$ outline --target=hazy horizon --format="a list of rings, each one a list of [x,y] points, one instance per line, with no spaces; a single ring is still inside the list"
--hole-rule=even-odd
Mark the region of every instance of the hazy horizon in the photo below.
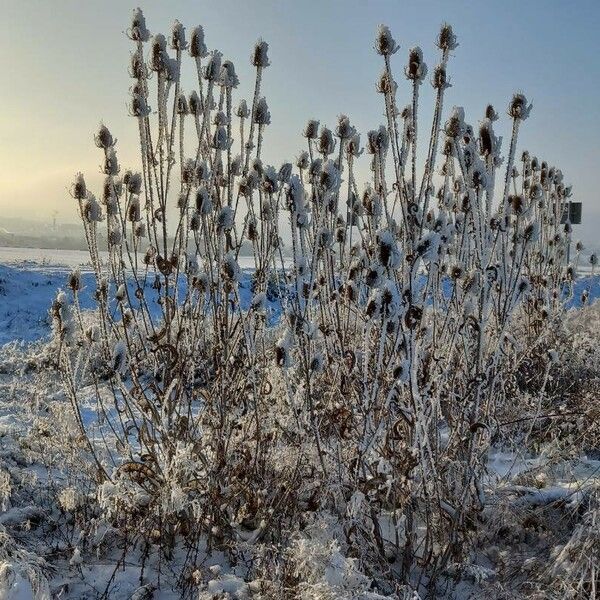
[[[381,59],[372,48],[377,24],[388,24],[401,47],[392,64],[399,83],[399,105],[403,105],[409,97],[402,72],[409,47],[420,45],[431,71],[439,56],[433,42],[440,23],[451,22],[461,45],[453,52],[448,71],[453,87],[448,90],[445,113],[454,105],[464,105],[468,122],[476,125],[489,101],[502,116],[495,129],[504,137],[503,152],[507,151],[509,121],[504,110],[513,91],[522,90],[534,105],[531,116],[523,125],[519,147],[561,168],[574,190],[573,200],[583,202],[583,225],[575,228],[574,237],[597,244],[600,224],[600,200],[595,179],[600,135],[600,77],[599,2],[535,2],[471,3],[414,2],[328,3],[239,2],[212,1],[169,4],[153,1],[141,3],[150,32],[167,32],[176,17],[189,29],[198,24],[204,25],[208,48],[217,48],[235,63],[241,83],[236,97],[250,97],[253,76],[248,57],[254,41],[261,36],[269,43],[271,65],[265,73],[263,89],[269,103],[273,123],[266,131],[265,161],[277,164],[294,158],[304,147],[300,132],[309,117],[333,127],[337,114],[346,113],[362,134],[384,121],[382,99],[373,86],[381,70]],[[68,0],[49,3],[5,1],[2,29],[0,63],[11,85],[2,87],[0,122],[0,217],[31,217],[51,221],[55,210],[61,223],[76,222],[77,216],[67,189],[75,171],[83,171],[92,188],[98,189],[100,155],[91,138],[100,121],[105,122],[119,141],[117,148],[122,167],[137,167],[137,126],[127,114],[126,103],[131,82],[127,72],[131,43],[124,34],[136,3],[128,4],[114,0],[84,4]],[[426,122],[431,120],[432,86],[424,85],[420,107]],[[193,81],[184,70],[183,86]]]

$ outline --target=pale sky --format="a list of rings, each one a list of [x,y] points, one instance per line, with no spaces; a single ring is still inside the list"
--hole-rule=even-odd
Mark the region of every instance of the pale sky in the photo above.
[[[387,23],[401,48],[392,61],[399,84],[399,105],[406,103],[410,92],[402,73],[409,47],[421,45],[427,63],[432,69],[439,55],[433,43],[441,22],[450,22],[460,42],[447,69],[453,86],[447,93],[446,110],[457,104],[465,107],[468,122],[475,124],[481,119],[485,105],[490,101],[503,116],[495,128],[508,142],[509,122],[504,110],[512,93],[520,89],[535,106],[523,128],[519,147],[561,168],[574,189],[574,200],[583,201],[584,224],[574,234],[593,244],[600,244],[600,195],[598,181],[600,158],[600,0],[425,1],[421,0],[358,1],[190,0],[181,2],[152,0],[141,3],[150,32],[167,32],[176,17],[189,29],[198,24],[204,26],[208,48],[217,48],[235,63],[241,82],[237,97],[250,97],[253,77],[248,58],[255,39],[262,36],[269,44],[271,65],[266,71],[263,87],[273,120],[266,134],[265,161],[277,164],[294,158],[304,146],[299,133],[308,118],[315,118],[333,128],[337,114],[346,113],[362,134],[384,122],[382,99],[373,86],[381,70],[381,59],[372,49],[377,24]],[[57,209],[60,221],[76,221],[74,205],[67,192],[73,174],[80,169],[91,183],[99,182],[100,155],[91,138],[101,119],[119,140],[117,148],[122,167],[137,167],[136,124],[127,114],[126,103],[131,82],[126,72],[132,43],[123,35],[137,1],[107,0],[0,0],[0,71],[4,77],[0,90],[0,215],[49,217]],[[421,103],[425,123],[430,123],[432,94],[430,84],[424,85]],[[183,89],[190,92],[192,79],[184,70]]]

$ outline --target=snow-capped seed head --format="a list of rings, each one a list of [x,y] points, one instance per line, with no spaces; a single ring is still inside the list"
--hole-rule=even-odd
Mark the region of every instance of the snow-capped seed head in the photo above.
[[[514,119],[524,120],[528,117],[531,111],[532,107],[531,102],[528,106],[526,97],[521,93],[517,93],[513,95],[513,96],[509,104],[508,110],[508,114]]]
[[[201,226],[201,217],[200,215],[196,210],[192,215],[190,219],[189,224],[190,231],[199,231],[199,230]]]
[[[144,77],[145,73],[145,65],[142,57],[139,52],[134,52],[136,53],[132,53],[128,70],[130,77],[134,79],[140,80]]]
[[[156,34],[152,39],[150,46],[149,66],[151,70],[157,72],[164,69],[168,56],[166,52],[166,38],[161,34]]]
[[[336,144],[331,130],[324,126],[322,126],[318,138],[318,142],[317,147],[319,152],[327,156],[328,155],[334,152]]]
[[[296,160],[296,165],[298,169],[303,170],[308,168],[310,164],[310,160],[308,152],[304,151],[299,154]]]
[[[370,130],[367,134],[367,143],[366,147],[369,154],[385,153],[389,146],[389,136],[386,127],[382,125],[376,130]]]
[[[431,81],[432,85],[435,89],[445,89],[451,86],[450,85],[447,80],[446,68],[444,64],[440,64],[435,67],[432,77]]]
[[[246,118],[250,116],[250,111],[247,105],[247,104],[246,100],[242,99],[239,103],[236,109],[236,115],[240,118]]]
[[[175,20],[172,26],[171,31],[169,42],[170,48],[181,51],[186,49],[187,46],[185,38],[185,29],[183,25],[177,20]]]
[[[383,70],[376,83],[376,92],[383,94],[389,94],[394,95],[397,89],[397,84],[391,75],[387,70]]]
[[[229,123],[229,119],[228,119],[226,114],[222,111],[217,111],[214,116],[213,119],[213,124],[219,127],[225,126]]]
[[[589,258],[589,261],[590,265],[594,266],[598,265],[598,256],[595,254],[597,253],[592,253]]]
[[[487,117],[481,124],[479,128],[479,146],[480,154],[486,158],[494,155],[495,153],[496,140],[491,126],[491,122]]]
[[[185,94],[181,91],[177,98],[176,111],[180,116],[184,116],[189,113],[189,108],[187,100]]]
[[[78,200],[82,200],[86,198],[87,194],[87,189],[83,175],[81,172],[76,174],[75,179],[71,187],[71,194],[74,199]]]
[[[134,223],[140,221],[141,217],[140,203],[138,197],[133,197],[135,198],[131,199],[127,208],[127,213],[126,218],[130,223]]]
[[[444,128],[445,134],[454,139],[461,137],[465,131],[464,114],[464,109],[461,107],[454,107],[450,116],[446,122]]]
[[[218,126],[214,132],[212,139],[211,145],[214,149],[223,151],[231,147],[233,141],[228,136],[227,129],[222,126]]]
[[[195,168],[195,175],[198,182],[200,183],[204,181],[208,181],[210,178],[210,171],[206,161],[197,161]]]
[[[318,137],[319,127],[319,120],[310,119],[304,129],[302,134],[305,138],[310,139],[315,139]]]
[[[203,67],[203,78],[210,82],[217,83],[219,79],[220,75],[221,67],[221,62],[222,54],[218,51],[213,49],[208,56],[207,64]]]
[[[230,165],[229,176],[239,176],[242,171],[242,158],[238,153],[232,160]]]
[[[534,201],[542,198],[544,193],[542,186],[538,183],[534,183],[529,187],[528,194],[530,199]]]
[[[395,269],[400,265],[401,255],[393,235],[388,230],[378,231],[376,236],[378,256],[378,259],[383,267]]]
[[[256,43],[254,47],[253,52],[251,56],[251,64],[256,67],[261,68],[269,67],[270,63],[268,57],[268,43],[261,39],[259,39]]]
[[[163,70],[165,74],[166,80],[173,83],[179,81],[180,77],[180,64],[175,58],[171,58],[165,55],[165,61]]]
[[[112,229],[109,231],[108,238],[108,242],[109,246],[116,246],[120,245],[122,241],[122,237],[121,232],[117,229]]]
[[[253,120],[255,124],[262,125],[269,125],[271,122],[271,117],[266,99],[267,98],[262,97],[256,103],[253,116]]]
[[[69,276],[67,285],[74,293],[78,292],[81,288],[81,273],[79,269],[76,269],[71,272]]]
[[[208,54],[207,48],[205,44],[204,33],[202,26],[197,26],[191,31],[190,41],[188,49],[190,56],[194,58],[205,58]]]
[[[109,130],[104,124],[100,124],[99,128],[97,132],[94,137],[95,143],[97,147],[106,150],[110,148],[114,145],[115,141],[112,136]]]
[[[293,168],[291,163],[285,161],[281,166],[278,172],[277,178],[279,182],[283,183],[287,183],[291,177]]]
[[[263,169],[262,180],[262,189],[267,193],[271,194],[277,192],[278,188],[278,175],[273,166],[269,165]]]
[[[482,168],[475,167],[472,172],[472,183],[474,188],[485,188],[487,180],[486,172]]]
[[[128,107],[130,116],[141,118],[148,116],[150,113],[150,109],[143,95],[137,93],[133,93]]]
[[[134,234],[136,238],[140,239],[146,237],[146,224],[142,222],[137,222],[135,225],[134,230]]]
[[[213,205],[212,200],[210,194],[204,186],[197,188],[195,198],[196,209],[200,215],[207,215],[211,213],[213,209]]]
[[[414,47],[409,50],[408,62],[405,68],[405,74],[408,79],[418,83],[422,82],[426,75],[427,71],[427,67],[423,60],[422,51],[420,47]]]
[[[229,281],[233,283],[239,282],[240,278],[241,272],[239,265],[236,260],[234,253],[230,251],[225,256],[222,265],[222,272],[224,277]]]
[[[224,206],[220,211],[218,215],[217,222],[217,226],[219,230],[224,230],[226,231],[231,230],[234,224],[234,213],[232,208],[228,206]]]
[[[224,60],[221,67],[221,72],[220,83],[223,87],[231,89],[237,87],[239,83],[239,80],[237,76],[233,62],[229,60]]]
[[[393,37],[389,28],[385,25],[381,24],[378,28],[375,43],[375,48],[378,54],[388,57],[397,52],[399,47]]]
[[[458,45],[455,34],[453,32],[451,25],[444,23],[441,27],[440,31],[437,38],[436,45],[442,50],[447,52],[455,49]]]
[[[338,123],[335,132],[337,137],[343,140],[346,140],[352,137],[356,132],[356,130],[350,123],[349,117],[343,114],[338,116]]]
[[[196,176],[196,167],[194,159],[186,159],[182,167],[181,177],[184,184],[189,185],[193,183]]]
[[[138,195],[140,193],[142,185],[142,174],[135,172],[137,173],[131,173],[127,180],[126,184],[126,188],[129,193],[134,195]]]
[[[360,142],[360,134],[357,133],[350,138],[347,142],[346,147],[346,151],[348,155],[352,157],[357,158],[363,153],[363,149]]]
[[[321,227],[317,234],[317,243],[319,248],[324,249],[328,248],[332,246],[334,240],[332,232],[329,228]]]
[[[120,169],[117,158],[115,149],[111,145],[105,152],[105,157],[104,162],[101,169],[104,174],[108,175],[115,176],[119,173]]]
[[[93,194],[88,193],[87,197],[83,203],[82,211],[84,220],[89,223],[100,222],[102,219],[102,213],[100,205],[97,201]]]
[[[188,109],[190,114],[195,115],[200,115],[202,112],[202,104],[200,99],[196,91],[192,91],[189,95],[188,100]]]
[[[131,25],[127,32],[129,40],[145,42],[149,40],[150,34],[147,28],[144,16],[142,11],[139,7],[133,10]]]
[[[492,122],[496,121],[498,119],[498,115],[493,106],[493,105],[490,104],[486,106],[485,114],[485,118],[490,120]]]

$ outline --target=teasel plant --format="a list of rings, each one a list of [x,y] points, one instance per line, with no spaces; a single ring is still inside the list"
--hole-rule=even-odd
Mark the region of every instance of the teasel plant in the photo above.
[[[380,26],[374,44],[384,66],[375,86],[384,102],[385,121],[361,138],[347,115],[340,115],[332,130],[311,118],[302,133],[306,141],[294,164],[263,165],[262,152],[271,117],[261,86],[269,61],[267,43],[259,39],[250,56],[256,79],[251,101],[232,101],[239,82],[232,62],[206,47],[202,27],[192,29],[190,40],[177,20],[169,36],[151,35],[138,8],[126,33],[132,42],[130,114],[139,131],[140,171],[120,170],[116,140],[104,124],[95,135],[105,179],[98,201],[79,173],[70,189],[82,221],[97,282],[95,319],[79,308],[80,276],[74,273],[52,307],[56,350],[65,387],[97,473],[99,507],[113,524],[132,524],[147,557],[154,543],[168,559],[179,546],[187,550],[180,582],[185,587],[203,545],[249,556],[260,543],[273,544],[276,560],[284,560],[285,537],[310,515],[324,511],[338,518],[341,544],[367,574],[433,589],[451,564],[467,560],[472,535],[486,502],[486,456],[519,359],[542,341],[570,296],[575,267],[565,264],[572,231],[560,221],[570,194],[560,170],[525,153],[517,160],[518,132],[532,109],[522,93],[512,96],[507,111],[511,132],[507,158],[501,156],[501,138],[493,131],[499,114],[488,105],[477,128],[467,123],[462,108],[445,109],[450,57],[458,45],[451,26],[443,24],[436,41],[440,56],[429,80],[435,91],[431,128],[420,126],[420,93],[428,72],[420,47],[410,49],[405,67],[392,68],[399,48],[388,27]],[[187,95],[181,82],[182,62],[189,54],[197,74]],[[397,70],[409,81],[408,105],[399,107]],[[356,163],[370,160],[371,181],[358,182]],[[417,165],[419,134],[428,131],[424,166]],[[242,248],[251,248],[252,273],[240,269]],[[106,260],[100,250],[100,227],[106,229]]]

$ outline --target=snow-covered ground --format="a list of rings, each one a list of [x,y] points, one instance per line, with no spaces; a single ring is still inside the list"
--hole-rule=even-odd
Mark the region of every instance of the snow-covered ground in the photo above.
[[[107,598],[150,598],[170,600],[180,596],[166,585],[159,593],[140,579],[140,554],[131,554],[118,569],[121,558],[117,553],[82,560],[77,531],[59,502],[69,502],[66,492],[78,481],[69,445],[77,452],[77,439],[69,430],[69,408],[55,372],[47,365],[43,342],[50,332],[48,309],[73,268],[81,267],[83,288],[79,298],[83,309],[93,308],[94,277],[82,251],[3,250],[0,254],[0,568],[10,571],[3,573],[0,600],[74,599],[97,598],[110,588]],[[600,454],[592,452],[569,456],[555,440],[536,451],[521,447],[517,441],[493,448],[488,457],[487,500],[482,517],[489,528],[480,544],[485,549],[473,557],[472,581],[461,583],[449,597],[463,598],[508,597],[494,594],[502,587],[477,588],[500,577],[500,573],[529,568],[560,550],[559,540],[568,540],[565,546],[578,544],[577,529],[570,539],[569,520],[600,485]],[[219,552],[204,558],[202,572],[208,594],[200,598],[254,598],[243,568],[230,565]],[[351,563],[332,546],[321,545],[317,537],[304,539],[296,550],[328,581],[338,581],[347,570],[356,576]],[[578,307],[583,290],[587,290],[592,303],[600,297],[600,276],[578,278],[571,307]],[[250,265],[243,263],[242,302],[249,303],[251,279]],[[100,527],[90,535],[99,548],[110,532]],[[43,586],[33,590],[31,581],[42,575]],[[269,308],[274,319],[281,308],[271,301]],[[513,583],[522,583],[522,574],[515,572]],[[368,598],[364,595],[346,595],[339,598]],[[550,531],[556,514],[556,532]],[[330,553],[322,560],[324,548]]]
[[[72,250],[56,250],[5,248],[0,247],[0,346],[13,341],[22,342],[32,342],[42,339],[50,333],[50,320],[48,312],[58,290],[65,287],[69,275],[75,267],[81,271],[83,288],[80,294],[80,304],[83,310],[95,308],[96,303],[93,297],[95,289],[95,278],[86,252]],[[247,305],[251,298],[251,275],[252,259],[248,257],[240,257],[239,262],[244,274],[240,286],[242,303]],[[278,310],[274,303],[268,303],[272,317],[276,317]],[[151,304],[159,314],[160,308],[150,300]]]
[[[75,267],[82,271],[83,289],[80,294],[80,301],[82,309],[90,309],[96,306],[92,296],[96,287],[87,252],[72,250],[56,250],[9,248],[0,248],[0,346],[12,341],[32,342],[43,338],[50,333],[50,322],[48,311],[58,290],[65,286],[69,274]],[[588,291],[591,303],[600,297],[600,275],[593,276],[580,276],[575,285],[573,298],[569,303],[570,308],[580,306],[582,291]],[[248,257],[240,257],[239,263],[244,272],[241,288],[242,303],[248,303],[251,297],[250,282],[252,259]],[[273,318],[278,312],[278,307],[272,303],[270,307]]]

